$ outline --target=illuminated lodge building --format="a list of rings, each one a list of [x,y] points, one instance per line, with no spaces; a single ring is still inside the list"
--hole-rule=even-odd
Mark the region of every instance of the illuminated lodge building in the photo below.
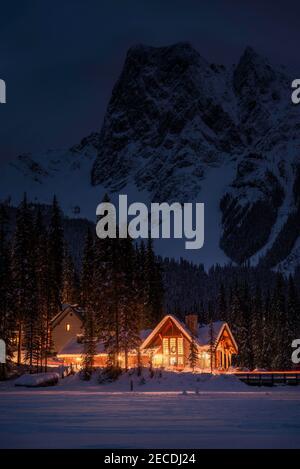
[[[128,367],[138,366],[138,360],[141,365],[146,366],[161,367],[179,369],[188,368],[190,364],[191,342],[196,345],[198,358],[196,368],[201,369],[213,369],[226,370],[231,366],[232,356],[238,354],[238,348],[232,333],[227,323],[222,321],[214,322],[207,326],[199,326],[197,315],[190,314],[185,317],[185,324],[172,315],[166,315],[153,330],[143,330],[140,335],[141,339],[140,351],[132,350],[128,355]],[[82,358],[84,344],[83,331],[83,312],[76,307],[67,306],[52,320],[52,340],[57,357],[67,364],[80,365]],[[103,343],[99,341],[96,347],[95,366],[106,366],[108,357]],[[119,360],[121,366],[125,367],[125,357],[120,353]]]

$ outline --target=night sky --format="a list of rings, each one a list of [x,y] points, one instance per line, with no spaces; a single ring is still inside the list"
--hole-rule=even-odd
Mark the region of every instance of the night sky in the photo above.
[[[227,64],[235,63],[246,46],[250,45],[273,62],[285,65],[294,72],[294,78],[300,70],[299,34],[300,3],[296,1],[277,1],[187,0],[150,0],[111,0],[107,2],[96,0],[21,0],[1,3],[0,18],[0,77],[7,82],[7,105],[0,105],[0,161],[7,161],[22,152],[43,150],[74,144],[91,131],[99,130],[112,87],[120,72],[128,47],[138,43],[160,46],[180,41],[189,41],[208,61]]]

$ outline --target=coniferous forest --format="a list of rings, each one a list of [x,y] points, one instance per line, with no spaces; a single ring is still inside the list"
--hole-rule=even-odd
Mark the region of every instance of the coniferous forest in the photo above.
[[[0,335],[7,344],[8,364],[14,352],[17,357],[17,363],[21,365],[22,357],[21,350],[26,349],[25,361],[30,370],[46,370],[48,358],[52,350],[49,322],[61,309],[63,304],[78,304],[84,308],[85,349],[84,362],[87,370],[92,366],[96,338],[103,339],[112,365],[116,366],[119,354],[123,351],[126,359],[128,351],[139,344],[139,334],[141,329],[154,327],[163,315],[163,290],[160,264],[154,254],[151,240],[146,244],[134,245],[130,238],[99,240],[88,226],[85,236],[81,266],[76,267],[64,235],[63,217],[57,201],[54,197],[47,225],[40,209],[29,204],[25,196],[17,211],[13,233],[9,232],[9,218],[7,209],[3,204],[0,208]]]
[[[70,222],[73,229],[76,225],[70,220],[66,221],[54,196],[51,209],[29,203],[25,195],[11,222],[11,207],[0,205],[0,336],[7,344],[8,367],[14,353],[18,364],[24,361],[31,371],[47,370],[47,363],[52,351],[50,328],[50,322],[64,304],[79,304],[84,312],[84,329],[85,333],[83,362],[86,373],[92,368],[96,347],[96,338],[103,340],[112,366],[118,366],[118,357],[121,352],[125,355],[125,367],[129,350],[137,347],[140,342],[140,330],[154,328],[165,313],[175,314],[182,321],[187,313],[197,313],[200,323],[207,324],[216,320],[223,320],[229,323],[239,346],[238,366],[250,368],[283,369],[291,368],[292,341],[300,336],[299,272],[288,278],[262,267],[240,266],[214,266],[207,273],[201,265],[195,265],[184,260],[162,259],[155,255],[151,239],[136,244],[130,239],[97,239],[92,223],[86,222],[84,234],[77,236],[75,246],[70,241]],[[26,355],[22,357],[21,350],[26,349]]]

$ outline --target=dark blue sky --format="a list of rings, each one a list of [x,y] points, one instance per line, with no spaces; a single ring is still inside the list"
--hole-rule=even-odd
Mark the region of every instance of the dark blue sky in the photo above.
[[[99,129],[112,87],[120,72],[128,48],[133,44],[166,45],[180,41],[190,41],[199,52],[210,61],[227,64],[236,62],[245,47],[250,45],[274,62],[284,64],[300,73],[299,32],[300,3],[289,0],[266,1],[232,0],[110,0],[106,2],[97,0],[20,0],[1,3],[0,20],[0,77],[7,82],[7,105],[0,105],[0,160],[5,161],[12,158],[20,152],[41,150],[71,145],[90,132]]]

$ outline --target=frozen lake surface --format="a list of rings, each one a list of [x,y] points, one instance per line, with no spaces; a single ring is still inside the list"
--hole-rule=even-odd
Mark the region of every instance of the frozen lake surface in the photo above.
[[[256,388],[246,386],[240,389],[240,383],[236,383],[237,390],[229,389],[210,390],[200,386],[196,393],[192,385],[185,390],[181,387],[181,392],[173,385],[170,390],[151,390],[143,392],[132,392],[124,391],[121,385],[102,386],[81,382],[75,377],[65,379],[58,387],[35,389],[18,388],[2,383],[0,387],[0,414],[1,418],[0,448],[178,448],[300,448],[300,387]]]

